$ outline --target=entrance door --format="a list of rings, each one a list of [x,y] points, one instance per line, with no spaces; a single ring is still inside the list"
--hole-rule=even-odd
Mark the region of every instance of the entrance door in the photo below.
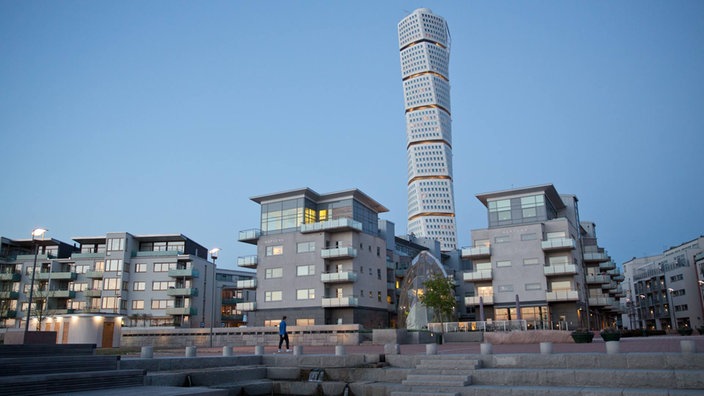
[[[65,344],[67,344],[68,343],[69,329],[70,322],[68,321],[64,321],[63,324],[62,342],[60,343]]]
[[[105,322],[104,321],[101,348],[112,348],[113,344],[114,322]]]

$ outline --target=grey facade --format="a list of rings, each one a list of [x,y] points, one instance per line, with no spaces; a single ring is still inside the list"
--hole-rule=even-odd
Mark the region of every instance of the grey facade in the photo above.
[[[477,197],[487,209],[488,228],[471,231],[473,246],[462,249],[462,257],[472,261],[472,269],[463,273],[465,283],[469,286],[464,299],[468,312],[474,312],[474,320],[526,320],[529,328],[572,329],[578,327],[600,328],[615,324],[619,309],[617,288],[610,289],[612,284],[617,285],[621,276],[602,248],[598,247],[593,223],[580,222],[577,197],[570,195],[560,195],[551,184],[481,194]]]
[[[379,229],[378,214],[386,212],[386,208],[359,190],[354,189],[328,194],[319,194],[307,188],[251,198],[261,207],[260,228],[240,232],[239,241],[257,245],[257,255],[240,257],[237,262],[241,267],[256,268],[256,280],[238,282],[238,287],[256,290],[256,302],[243,305],[251,326],[267,326],[276,324],[286,314],[290,325],[361,324],[368,328],[388,328],[390,313],[394,310],[393,281],[388,275],[386,235]]]

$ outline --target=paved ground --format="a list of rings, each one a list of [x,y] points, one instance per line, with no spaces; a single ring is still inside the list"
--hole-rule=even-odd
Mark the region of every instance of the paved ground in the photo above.
[[[680,341],[685,340],[695,340],[697,353],[704,353],[704,336],[654,336],[650,337],[622,338],[620,344],[620,353],[677,353],[681,352]],[[553,343],[553,353],[606,353],[605,344],[598,336],[592,343],[581,344],[571,343]],[[466,343],[446,343],[438,346],[438,354],[480,354],[480,342],[468,342]],[[493,344],[493,354],[526,353],[540,353],[539,344]],[[384,353],[384,345],[363,344],[363,345],[344,346],[346,353],[351,354],[369,353],[376,354]],[[303,346],[303,354],[335,354],[335,346]],[[426,354],[426,344],[407,344],[400,346],[400,354]],[[185,348],[181,349],[162,350],[155,348],[154,356],[185,356]],[[222,355],[222,346],[211,348],[198,348],[197,356]],[[235,355],[254,354],[254,346],[234,346]],[[265,354],[278,353],[276,345],[265,346]],[[291,354],[294,346],[291,346]]]

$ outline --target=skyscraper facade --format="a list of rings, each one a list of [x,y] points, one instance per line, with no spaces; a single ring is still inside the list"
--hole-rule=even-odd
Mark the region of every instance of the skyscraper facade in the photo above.
[[[457,244],[452,173],[452,150],[449,72],[450,36],[446,21],[425,7],[414,11],[398,24],[398,32],[406,121],[408,173],[408,220],[407,233],[420,237],[428,237],[440,241],[442,251],[456,250]]]

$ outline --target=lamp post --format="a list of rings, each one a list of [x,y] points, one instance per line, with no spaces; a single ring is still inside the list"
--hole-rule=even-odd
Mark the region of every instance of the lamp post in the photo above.
[[[36,238],[44,235],[48,230],[41,228],[36,228],[31,233],[32,237],[32,241],[34,250],[34,257],[32,274],[30,284],[27,312],[25,323],[24,339],[26,343],[27,334],[29,331],[29,324],[31,312],[31,307],[32,303],[36,269],[38,254],[38,245],[36,242]]]
[[[209,342],[211,349],[213,346],[213,332],[215,312],[215,307],[216,293],[218,289],[216,281],[213,275],[213,290],[211,304],[211,316],[210,327]],[[220,248],[214,248],[209,251],[214,265],[217,259]],[[215,268],[213,272],[215,274]]]

